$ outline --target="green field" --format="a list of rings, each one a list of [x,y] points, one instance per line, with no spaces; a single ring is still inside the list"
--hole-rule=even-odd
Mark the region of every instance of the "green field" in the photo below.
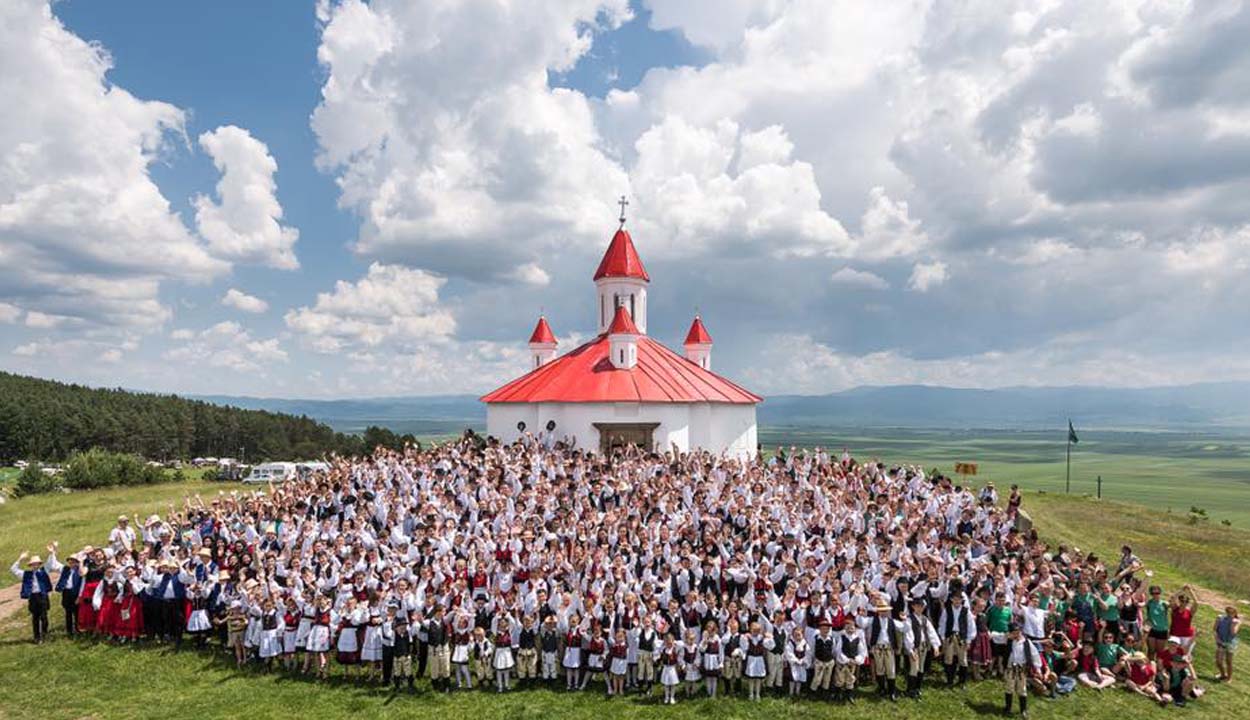
[[[1186,516],[1192,505],[1206,510],[1214,523],[1226,519],[1236,527],[1250,529],[1250,437],[1236,435],[1148,432],[1080,431],[1080,442],[1072,448],[1071,493],[1096,495],[1098,475],[1102,477],[1102,498],[1140,504],[1158,510]],[[1024,488],[1055,493],[1065,492],[1065,432],[953,430],[762,428],[759,435],[762,446],[770,452],[778,446],[822,447],[838,453],[846,446],[860,459],[876,457],[887,463],[918,463],[952,474],[954,462],[978,462],[979,474],[971,481],[976,487],[992,479],[1004,495],[1012,482]]]

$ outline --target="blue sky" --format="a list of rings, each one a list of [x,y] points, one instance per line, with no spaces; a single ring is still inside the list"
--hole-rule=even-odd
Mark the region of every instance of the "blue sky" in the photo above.
[[[918,0],[901,3],[707,0],[475,0],[193,3],[15,0],[0,11],[0,80],[12,100],[0,115],[0,286],[0,368],[50,377],[163,391],[321,397],[485,391],[527,367],[525,339],[541,307],[567,349],[593,331],[591,272],[615,225],[615,197],[630,195],[631,230],[653,278],[650,333],[675,346],[698,307],[716,340],[714,368],[760,392],[826,392],[862,384],[927,383],[977,387],[1052,384],[1151,385],[1248,378],[1250,234],[1250,53],[1233,30],[1250,28],[1250,12],[1243,3],[1102,5]]]

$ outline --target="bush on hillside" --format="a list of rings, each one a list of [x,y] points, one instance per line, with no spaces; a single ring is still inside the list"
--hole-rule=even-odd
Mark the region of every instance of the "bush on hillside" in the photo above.
[[[166,477],[161,468],[150,466],[139,456],[130,454],[110,452],[99,448],[94,448],[85,452],[73,454],[66,465],[62,480],[64,487],[75,489],[89,489],[105,487],[153,484],[165,481]]]
[[[60,483],[58,478],[44,473],[42,466],[37,463],[31,463],[24,468],[17,478],[15,485],[15,492],[18,497],[47,493],[59,489]]]

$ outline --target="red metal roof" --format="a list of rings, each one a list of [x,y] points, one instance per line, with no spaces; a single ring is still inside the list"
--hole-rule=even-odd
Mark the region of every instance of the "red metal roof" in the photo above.
[[[685,339],[684,345],[707,344],[712,344],[712,339],[706,328],[702,322],[700,317],[696,315]]]
[[[556,338],[544,316],[541,315],[528,342],[531,344],[542,343],[557,344]]]
[[[614,235],[593,277],[595,281],[605,277],[624,277],[639,278],[649,282],[649,276],[642,264],[628,231],[621,228]]]
[[[743,404],[760,403],[762,398],[680,356],[649,337],[639,336],[637,365],[630,369],[616,369],[609,360],[609,339],[604,334],[480,398],[485,403],[580,402],[643,402],[676,403],[709,402]]]
[[[607,331],[609,335],[616,334],[625,334],[640,335],[642,334],[635,325],[629,313],[623,305],[618,305],[615,312],[613,320]]]

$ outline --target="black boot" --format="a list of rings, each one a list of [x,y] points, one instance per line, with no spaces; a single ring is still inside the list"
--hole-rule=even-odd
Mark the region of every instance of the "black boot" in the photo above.
[[[955,667],[952,665],[945,665],[944,670],[946,682],[946,686],[949,688],[954,686],[955,676]]]
[[[1028,718],[1027,702],[1028,700],[1027,695],[1022,695],[1019,700],[1021,715],[1022,718]]]
[[[962,687],[966,685],[968,677],[969,670],[967,666],[960,666],[958,672],[958,685]]]
[[[886,684],[889,698],[891,702],[896,702],[898,698],[896,679],[887,677]]]
[[[1004,715],[1010,716],[1011,712],[1013,695],[1010,693],[1005,693],[1004,711]]]

